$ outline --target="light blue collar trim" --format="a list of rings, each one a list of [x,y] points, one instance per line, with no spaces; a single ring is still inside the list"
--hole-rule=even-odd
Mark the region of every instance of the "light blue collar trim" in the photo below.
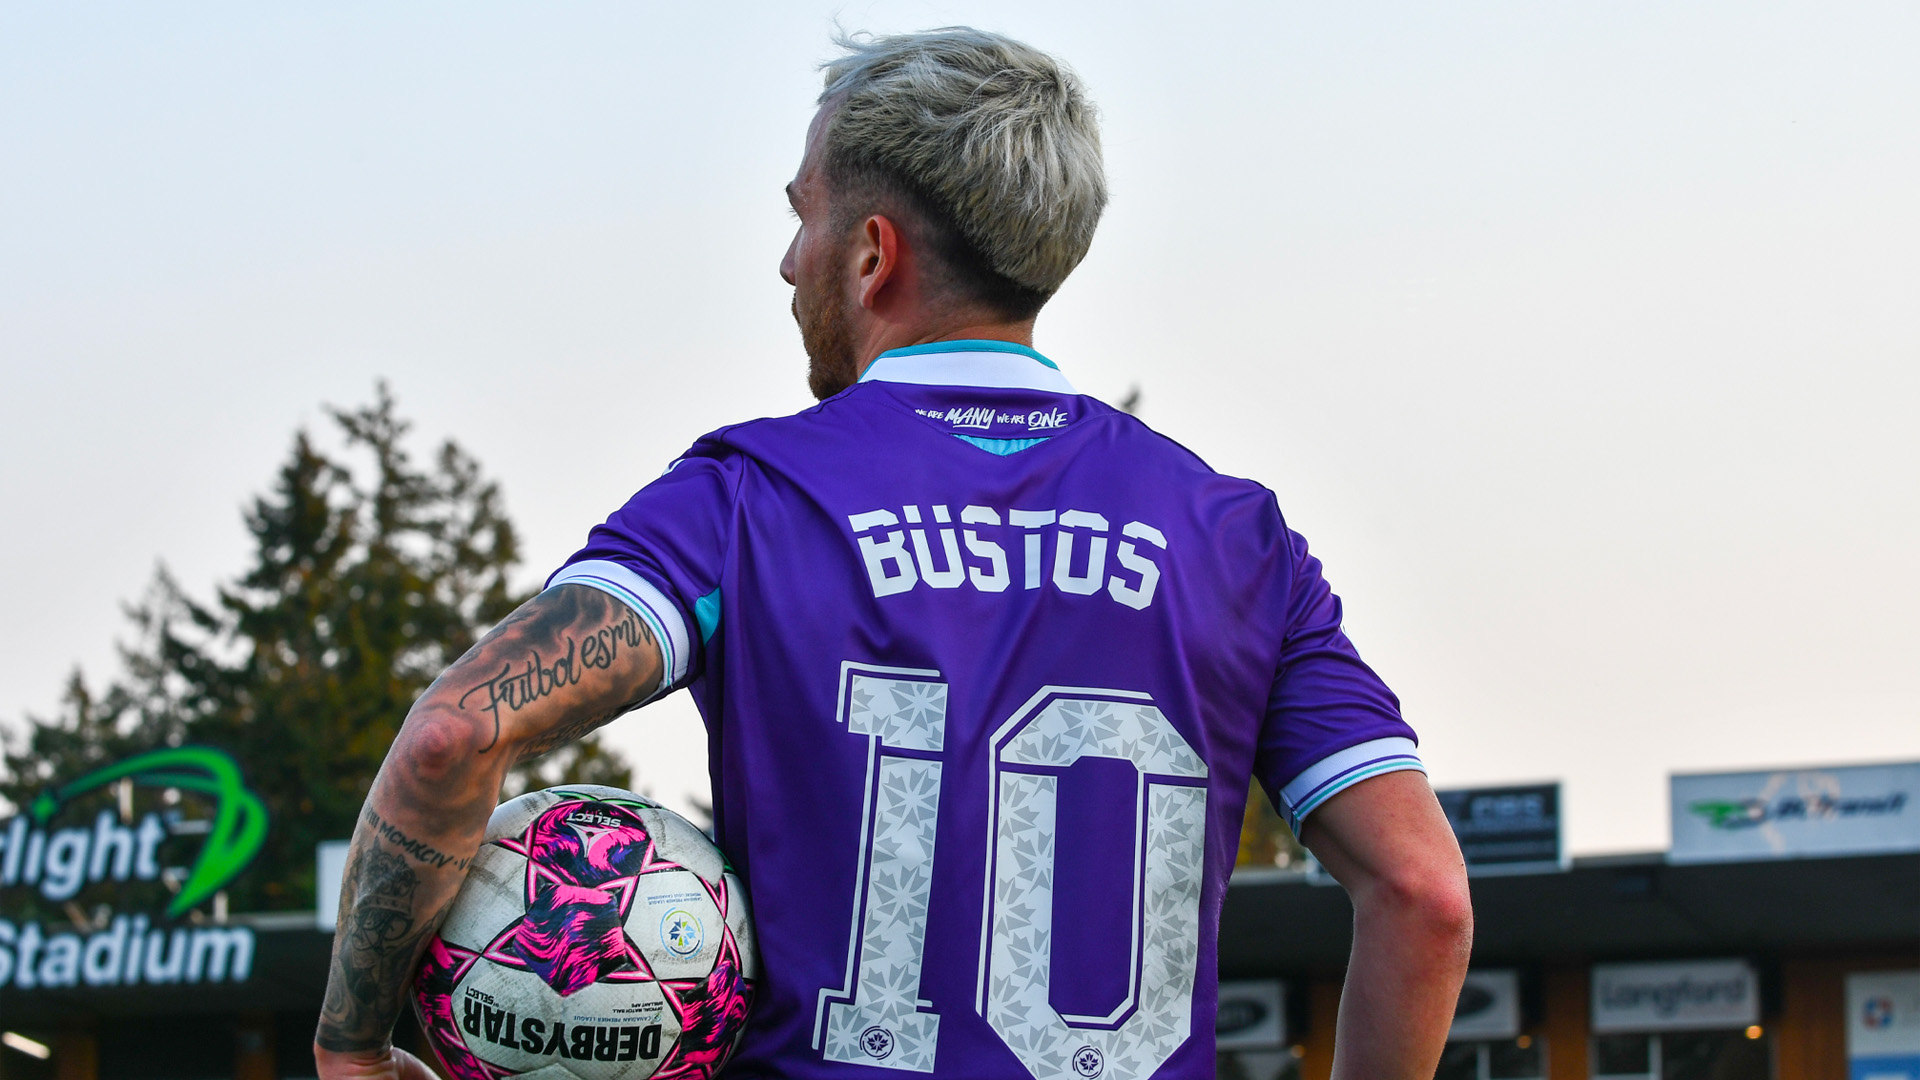
[[[986,438],[954,433],[956,438],[999,456],[1009,456],[1020,451],[1046,442],[1049,437],[1017,438]]]
[[[1011,342],[991,340],[965,340],[928,343],[885,352],[875,359],[861,375],[859,382],[880,381],[906,384],[1025,389],[1071,394],[1079,393],[1051,361],[1033,349]]]
[[[976,352],[993,352],[1023,355],[1035,360],[1049,368],[1058,369],[1058,365],[1034,349],[1014,342],[990,339],[959,339],[926,343],[888,351],[879,355],[886,357],[949,353]]]

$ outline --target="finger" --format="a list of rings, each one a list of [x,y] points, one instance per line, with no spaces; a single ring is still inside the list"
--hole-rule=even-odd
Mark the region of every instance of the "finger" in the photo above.
[[[395,1047],[393,1051],[393,1059],[397,1080],[439,1080],[433,1069],[421,1059],[407,1051]]]

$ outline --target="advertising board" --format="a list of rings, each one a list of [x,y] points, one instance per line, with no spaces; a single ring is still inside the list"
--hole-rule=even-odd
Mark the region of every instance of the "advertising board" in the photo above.
[[[1449,1041],[1513,1039],[1521,1033],[1521,1016],[1518,972],[1512,969],[1473,969],[1466,974],[1448,1036]]]
[[[316,845],[316,927],[324,931],[331,932],[336,929],[339,903],[349,840],[323,841]]]
[[[1920,1080],[1920,970],[1849,974],[1846,981],[1847,1047],[1850,1080]]]
[[[1215,1027],[1217,1049],[1222,1050],[1257,1049],[1277,1049],[1285,1045],[1287,1036],[1284,1006],[1284,988],[1280,980],[1247,980],[1243,981],[1222,981],[1219,985],[1219,1002]]]
[[[1672,862],[1684,863],[1920,851],[1920,762],[1912,763],[1758,772],[1676,775],[1671,778]]]
[[[1559,783],[1449,790],[1436,792],[1462,851],[1470,875],[1543,872],[1563,869],[1562,855]]]
[[[1634,1033],[1741,1028],[1758,1023],[1760,1012],[1759,980],[1754,967],[1741,959],[1595,965],[1592,970],[1591,1021],[1595,1034]]]

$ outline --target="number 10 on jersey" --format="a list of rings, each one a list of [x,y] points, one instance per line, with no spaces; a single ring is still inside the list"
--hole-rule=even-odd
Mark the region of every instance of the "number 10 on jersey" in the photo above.
[[[1197,960],[1207,772],[1205,764],[1146,694],[1117,689],[1044,686],[997,728],[983,797],[989,806],[981,936],[974,1008],[1037,1080],[1145,1080],[1189,1037]],[[814,1043],[828,1060],[916,1072],[933,1071],[941,1019],[932,1004],[919,998],[944,762],[948,687],[938,671],[843,663],[836,718],[870,747],[845,981],[820,991]],[[1114,901],[1131,905],[1128,995],[1106,1016],[1061,1015],[1050,1003],[1054,868],[1059,774],[1086,756],[1132,763],[1136,785],[1131,896]]]

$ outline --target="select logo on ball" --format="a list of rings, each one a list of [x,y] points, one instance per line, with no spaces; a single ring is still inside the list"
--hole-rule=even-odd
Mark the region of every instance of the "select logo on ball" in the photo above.
[[[704,931],[700,920],[691,913],[682,909],[672,909],[664,915],[661,922],[660,935],[663,946],[673,955],[683,958],[690,957],[699,951],[704,942]]]

